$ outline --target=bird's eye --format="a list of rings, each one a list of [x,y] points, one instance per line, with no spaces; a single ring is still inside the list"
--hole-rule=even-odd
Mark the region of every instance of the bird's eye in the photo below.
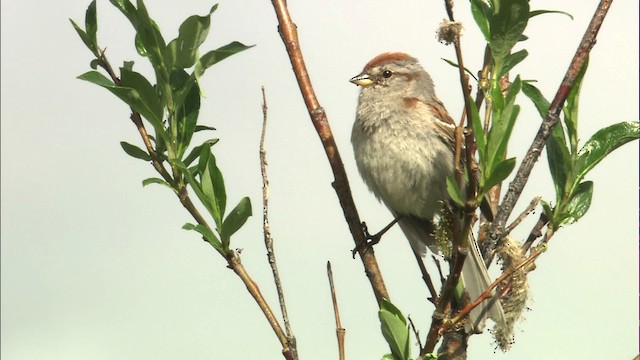
[[[393,74],[393,72],[389,70],[384,70],[382,74],[384,78],[390,78]]]

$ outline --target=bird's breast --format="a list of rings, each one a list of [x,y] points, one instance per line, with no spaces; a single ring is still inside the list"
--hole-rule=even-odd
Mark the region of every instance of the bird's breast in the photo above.
[[[424,122],[417,127],[395,126],[400,124],[383,124],[373,129],[365,129],[356,122],[352,135],[355,158],[360,174],[371,191],[390,209],[399,214],[409,214],[423,218],[431,219],[440,206],[440,202],[447,197],[446,186],[446,177],[453,174],[453,154],[434,132]]]

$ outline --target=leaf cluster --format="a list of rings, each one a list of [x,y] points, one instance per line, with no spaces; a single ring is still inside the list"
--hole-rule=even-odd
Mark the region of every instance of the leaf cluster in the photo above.
[[[594,186],[593,182],[584,180],[586,174],[615,149],[640,137],[639,122],[620,122],[600,129],[579,148],[578,133],[578,114],[579,96],[582,82],[588,66],[588,60],[582,68],[570,93],[563,111],[562,123],[555,127],[546,144],[547,159],[556,194],[553,208],[548,201],[542,201],[543,208],[550,225],[554,231],[565,225],[572,224],[584,216],[591,204]],[[523,83],[523,92],[531,99],[542,118],[546,117],[550,104],[547,100],[535,86],[529,83]]]
[[[85,14],[85,30],[72,20],[72,24],[83,42],[96,58],[90,63],[93,70],[82,74],[78,78],[105,88],[129,106],[132,111],[132,119],[142,119],[153,128],[153,135],[147,135],[145,130],[141,132],[146,149],[121,141],[122,149],[132,157],[154,163],[157,169],[163,169],[167,163],[171,171],[159,170],[163,178],[146,178],[142,185],[159,184],[169,187],[180,197],[184,197],[188,183],[214,220],[216,233],[205,223],[187,224],[182,228],[198,231],[221,255],[227,254],[231,236],[243,225],[251,214],[251,203],[245,196],[225,217],[226,205],[226,193],[223,176],[210,149],[219,139],[211,138],[196,146],[190,146],[195,132],[216,130],[212,127],[198,123],[201,100],[200,78],[208,68],[228,57],[251,47],[235,41],[200,56],[200,48],[208,36],[211,25],[211,16],[219,5],[214,5],[205,16],[193,15],[182,21],[177,38],[166,42],[157,23],[151,18],[143,1],[137,0],[135,5],[128,0],[109,0],[128,19],[135,31],[135,46],[137,53],[151,63],[155,78],[151,80],[133,69],[134,61],[125,61],[116,75],[97,41],[97,21],[96,0],[90,3]],[[97,70],[99,66],[106,71],[107,76]]]

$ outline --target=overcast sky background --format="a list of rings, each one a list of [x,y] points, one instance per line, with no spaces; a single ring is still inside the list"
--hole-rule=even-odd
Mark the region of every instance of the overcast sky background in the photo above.
[[[157,185],[142,189],[141,180],[156,175],[151,166],[131,158],[120,149],[119,140],[141,145],[126,106],[105,90],[74,78],[89,70],[90,54],[69,24],[68,17],[83,25],[87,1],[42,2],[9,0],[1,2],[2,68],[1,105],[1,255],[1,355],[3,360],[146,359],[281,359],[279,343],[239,279],[225,267],[224,261],[194,233],[181,230],[183,223],[192,221],[171,192]],[[325,270],[327,260],[332,261],[346,340],[347,359],[378,359],[389,350],[379,331],[375,301],[359,259],[351,260],[352,242],[331,184],[331,172],[300,96],[283,45],[276,30],[276,18],[269,1],[220,1],[204,51],[235,41],[258,45],[213,67],[204,75],[201,123],[216,127],[220,142],[213,148],[226,180],[230,207],[245,195],[251,198],[255,214],[233,240],[232,247],[243,248],[242,259],[274,309],[278,308],[263,245],[261,226],[261,185],[257,147],[262,119],[260,85],[266,88],[270,118],[266,146],[271,186],[271,227],[301,359],[337,359],[334,322]],[[638,142],[620,148],[587,176],[596,183],[591,210],[578,224],[559,231],[531,274],[531,309],[517,326],[514,348],[506,354],[495,351],[489,333],[470,339],[469,359],[630,359],[638,353]],[[384,51],[404,51],[416,56],[433,76],[437,92],[455,119],[463,108],[456,70],[439,59],[455,57],[453,48],[437,43],[434,30],[445,15],[441,1],[341,1],[289,2],[314,87],[332,125],[362,219],[375,231],[388,223],[392,217],[368,192],[357,173],[349,140],[358,89],[348,82],[370,58]],[[582,141],[602,127],[621,121],[638,119],[638,1],[615,1],[594,47],[581,98],[579,133]],[[547,15],[533,18],[527,30],[529,57],[516,70],[525,79],[534,79],[547,98],[552,99],[598,1],[566,2],[532,0],[532,9],[562,9],[576,16]],[[408,245],[398,229],[393,229],[375,251],[394,304],[412,317],[425,337],[432,310]],[[125,60],[136,60],[135,69],[148,74],[150,69],[133,49],[133,32],[129,23],[108,1],[98,1],[99,42],[116,68]],[[179,24],[189,15],[207,13],[212,3],[193,0],[176,2],[147,0],[147,7],[169,41],[176,36]],[[528,100],[519,96],[522,112],[514,132],[510,154],[521,159],[541,121]],[[466,65],[473,70],[481,66],[483,43],[463,0],[455,10],[467,30],[462,43]],[[516,212],[521,211],[536,194],[552,200],[553,192],[544,156],[535,169]],[[537,214],[514,233],[520,239],[529,232]]]

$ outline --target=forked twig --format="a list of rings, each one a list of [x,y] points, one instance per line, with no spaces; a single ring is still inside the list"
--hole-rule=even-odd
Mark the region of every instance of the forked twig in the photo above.
[[[520,224],[535,208],[538,204],[541,198],[537,195],[530,203],[524,211],[510,224],[505,228],[505,233],[503,234],[507,235],[510,234],[512,230]]]

